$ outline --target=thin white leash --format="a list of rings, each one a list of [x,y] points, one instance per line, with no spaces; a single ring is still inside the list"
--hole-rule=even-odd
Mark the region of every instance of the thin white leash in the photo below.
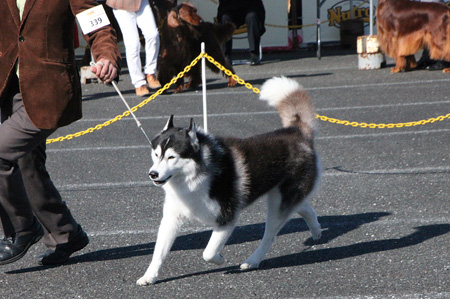
[[[127,102],[123,96],[116,83],[113,79],[111,82],[116,91],[119,95],[121,99],[126,106],[130,113],[134,119],[136,123],[138,128],[140,128],[143,133],[151,146],[151,141],[146,133],[143,128],[142,125],[133,112]],[[94,65],[97,64],[91,61],[90,65],[92,66],[96,66]],[[97,62],[97,63],[102,65],[103,66],[104,66],[102,62]]]

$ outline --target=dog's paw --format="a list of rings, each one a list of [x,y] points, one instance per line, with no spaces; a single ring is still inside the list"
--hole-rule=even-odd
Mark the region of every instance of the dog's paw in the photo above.
[[[391,69],[391,73],[395,73],[404,72],[405,70],[404,68],[394,67],[392,68]]]
[[[320,239],[322,235],[322,232],[320,228],[318,231],[313,231],[311,232],[313,240],[316,241]]]
[[[181,85],[177,87],[173,90],[173,93],[182,93],[183,91],[183,85]]]
[[[144,286],[148,285],[153,284],[156,282],[157,278],[155,277],[146,277],[144,276],[137,280],[136,284],[140,286]]]
[[[203,257],[206,262],[212,263],[217,265],[221,265],[225,262],[225,258],[220,254],[216,254],[215,256],[209,257],[204,254],[204,256]]]
[[[255,263],[247,262],[248,261],[244,262],[244,263],[240,265],[240,270],[243,271],[248,271],[256,269],[260,268],[259,267],[259,263]]]
[[[228,80],[228,87],[234,87],[236,86],[238,82],[231,77],[229,77]]]

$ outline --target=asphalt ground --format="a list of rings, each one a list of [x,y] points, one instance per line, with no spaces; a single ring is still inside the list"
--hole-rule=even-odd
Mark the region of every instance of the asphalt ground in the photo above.
[[[450,298],[450,217],[449,213],[450,175],[450,119],[413,127],[375,129],[347,126],[318,121],[317,149],[322,158],[324,172],[320,190],[312,201],[324,231],[320,242],[313,243],[302,218],[293,218],[280,233],[259,270],[240,273],[238,267],[258,245],[264,230],[265,207],[263,203],[254,205],[242,214],[237,228],[223,251],[227,262],[219,267],[202,261],[202,252],[212,231],[196,223],[186,224],[163,267],[157,284],[145,287],[136,286],[136,281],[145,271],[152,257],[163,204],[164,192],[150,183],[147,173],[151,164],[149,144],[130,116],[92,133],[48,145],[48,169],[66,202],[89,235],[91,243],[61,267],[39,267],[36,257],[46,249],[41,242],[32,247],[27,255],[18,262],[0,267],[0,298],[314,298]],[[324,49],[321,61],[314,57],[315,53],[306,51],[266,54],[260,66],[239,65],[235,67],[238,76],[257,88],[271,76],[285,75],[299,81],[310,94],[318,114],[351,121],[370,123],[401,123],[433,118],[450,113],[449,85],[450,75],[437,71],[418,71],[396,74],[389,73],[393,62],[388,58],[388,68],[366,71],[358,70],[358,56],[350,51]],[[259,99],[257,94],[243,86],[227,89],[224,77],[207,71],[208,131],[218,135],[250,136],[280,127],[279,115]],[[195,91],[160,96],[135,112],[147,134],[152,136],[161,130],[170,114],[175,114],[175,125],[187,126],[191,117],[203,125],[201,88]],[[102,84],[84,84],[84,119],[59,130],[51,137],[64,136],[94,127],[123,113],[126,109],[113,88]],[[132,107],[145,99],[136,97],[125,68],[118,86]]]

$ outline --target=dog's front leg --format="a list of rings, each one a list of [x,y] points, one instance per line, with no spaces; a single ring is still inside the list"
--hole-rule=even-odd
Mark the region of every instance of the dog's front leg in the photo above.
[[[391,72],[394,73],[403,72],[401,71],[406,71],[407,61],[406,56],[402,56],[398,55],[394,57],[396,64],[396,66],[392,68],[391,67]]]
[[[234,223],[224,226],[214,228],[210,239],[206,248],[203,253],[203,259],[208,262],[220,265],[224,263],[225,259],[222,255],[221,252],[225,244],[232,233],[235,226],[235,224]]]
[[[177,215],[164,215],[159,228],[156,244],[154,251],[152,260],[148,268],[143,277],[137,280],[137,284],[143,286],[150,284],[154,284],[156,282],[160,269],[172,246],[178,232],[181,224]],[[167,214],[172,214],[170,213],[164,213]]]
[[[257,269],[264,257],[266,255],[275,239],[275,238],[278,233],[282,228],[289,218],[291,211],[288,209],[281,208],[282,198],[282,194],[278,190],[278,188],[274,188],[271,192],[268,193],[267,202],[267,217],[265,225],[265,229],[263,237],[258,247],[252,254],[245,262],[241,264],[240,269],[243,270],[248,270]]]

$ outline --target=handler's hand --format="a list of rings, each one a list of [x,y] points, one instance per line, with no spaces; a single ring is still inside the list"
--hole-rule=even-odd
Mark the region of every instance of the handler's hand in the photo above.
[[[97,76],[96,77],[103,81],[103,82],[108,83],[115,79],[118,75],[118,69],[112,64],[110,60],[104,59],[103,58],[98,61],[97,61],[95,65],[91,65],[90,69],[92,73],[93,73]]]

